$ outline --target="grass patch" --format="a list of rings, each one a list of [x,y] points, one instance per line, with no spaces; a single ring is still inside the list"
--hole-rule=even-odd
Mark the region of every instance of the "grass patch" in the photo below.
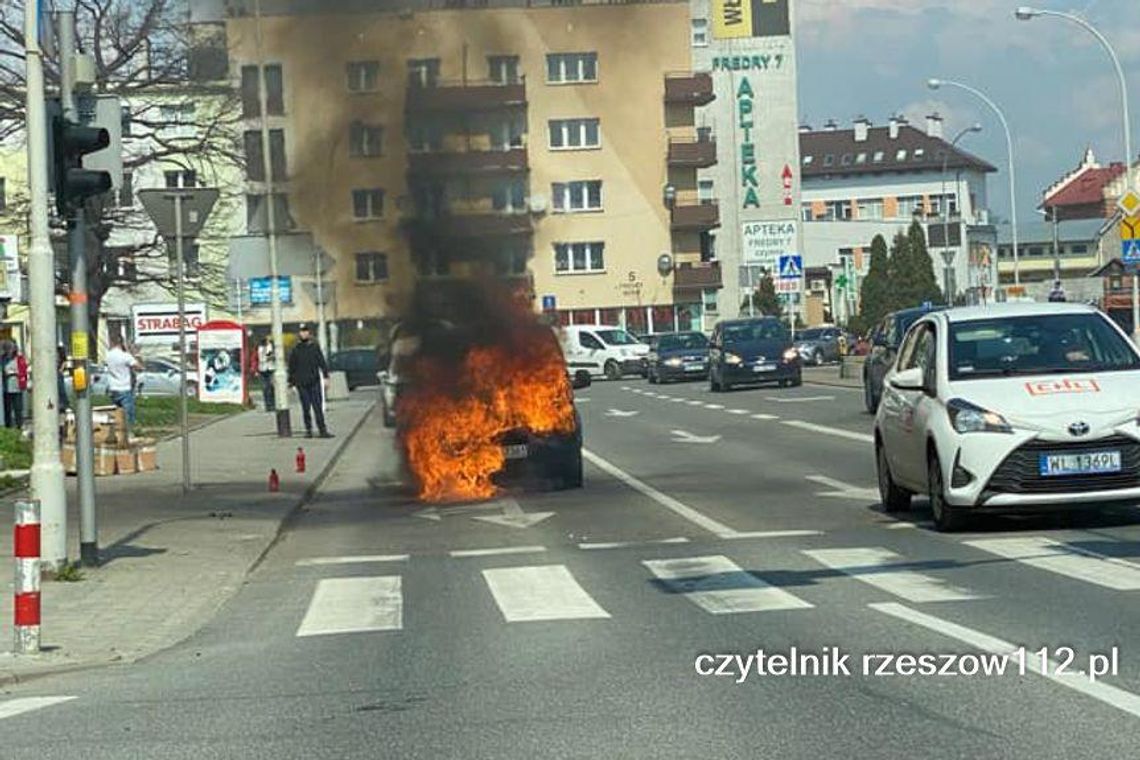
[[[178,396],[164,396],[162,397],[136,397],[136,427],[148,429],[169,428],[177,426],[179,422],[180,408]],[[239,404],[204,403],[192,397],[188,402],[188,414],[192,416],[213,416],[234,414],[243,411],[244,407]],[[111,405],[110,399],[104,397],[92,399],[95,406]]]
[[[85,575],[78,562],[65,562],[58,571],[51,573],[45,573],[45,578],[59,582],[77,582],[85,580]]]
[[[32,445],[30,441],[25,439],[18,430],[7,428],[0,428],[0,469],[6,470],[11,469],[29,469],[32,462]]]

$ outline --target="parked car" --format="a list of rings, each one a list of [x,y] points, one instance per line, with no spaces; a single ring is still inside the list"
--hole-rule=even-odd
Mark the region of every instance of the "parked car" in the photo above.
[[[777,382],[781,387],[789,385],[796,386],[802,384],[802,367],[800,355],[793,345],[787,327],[775,316],[718,322],[715,327],[710,343],[709,366],[710,389],[715,392],[731,390],[732,386],[770,382]]]
[[[840,340],[844,333],[843,329],[836,327],[809,328],[797,333],[795,346],[805,364],[821,365],[828,362],[837,362],[840,357]]]
[[[344,372],[349,391],[353,390],[358,387],[378,385],[380,381],[378,375],[381,368],[380,357],[375,348],[353,348],[340,351],[332,354],[329,360],[330,371],[337,372]]]
[[[143,359],[143,369],[136,374],[136,388],[139,396],[177,396],[180,391],[180,369],[178,364],[164,359]],[[187,381],[186,390],[187,396],[194,397],[198,396],[198,382],[196,368],[187,365]]]
[[[572,370],[586,369],[594,376],[603,376],[612,380],[620,379],[625,373],[643,375],[646,369],[643,359],[648,355],[650,347],[620,327],[600,325],[574,325],[560,328],[559,338],[568,367]]]
[[[886,375],[893,365],[903,338],[910,326],[921,317],[933,311],[944,310],[946,306],[934,306],[929,308],[921,307],[902,310],[887,314],[871,334],[871,347],[863,366],[864,407],[872,414],[877,411],[883,391],[883,382]]]
[[[1097,309],[1083,304],[1003,304],[943,311],[922,316],[905,336],[896,367],[889,373],[875,421],[874,436],[879,488],[886,511],[905,510],[913,493],[928,494],[936,528],[954,531],[975,515],[1095,506],[1113,502],[1136,503],[1140,498],[1140,434],[1137,430],[1137,388],[1140,384],[1140,354],[1120,327]]]
[[[708,379],[708,357],[709,341],[702,332],[680,332],[659,335],[647,358],[647,378],[650,383],[667,382],[678,380]]]

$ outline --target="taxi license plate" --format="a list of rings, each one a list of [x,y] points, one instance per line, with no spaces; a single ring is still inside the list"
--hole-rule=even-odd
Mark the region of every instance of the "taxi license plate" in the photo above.
[[[508,445],[504,447],[504,457],[509,460],[526,459],[528,455],[528,449],[526,444],[517,444],[513,445]]]
[[[776,367],[774,364],[758,364],[754,366],[753,371],[758,373],[763,372],[770,372],[775,371]]]
[[[1121,453],[1118,449],[1108,451],[1090,452],[1074,454],[1041,454],[1039,458],[1039,474],[1045,477],[1071,475],[1112,473],[1121,472]]]

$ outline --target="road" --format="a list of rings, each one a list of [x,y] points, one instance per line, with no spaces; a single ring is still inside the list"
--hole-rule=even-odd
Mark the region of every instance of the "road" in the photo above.
[[[964,534],[936,534],[922,503],[898,518],[881,513],[875,493],[869,425],[858,390],[817,386],[711,394],[704,383],[654,386],[630,378],[578,392],[588,451],[585,488],[571,492],[518,494],[474,507],[433,509],[413,503],[396,481],[390,438],[377,418],[368,421],[318,494],[216,619],[181,645],[136,665],[46,678],[15,687],[0,699],[0,755],[7,758],[482,758],[1097,758],[1134,756],[1140,735],[1140,530],[1137,510],[980,522]],[[843,653],[851,675],[780,675],[778,660],[767,675],[705,676],[696,670],[726,662],[715,655],[785,654]],[[863,673],[864,655],[972,655],[947,662],[967,675],[891,675],[906,659]],[[1004,675],[969,674],[984,653],[1006,652],[1026,646],[1026,674],[1010,659]],[[1074,672],[1117,647],[1118,672],[1094,680]],[[1065,674],[1054,670],[1066,657],[1070,646],[1076,659]],[[1034,652],[1048,646],[1048,664]]]

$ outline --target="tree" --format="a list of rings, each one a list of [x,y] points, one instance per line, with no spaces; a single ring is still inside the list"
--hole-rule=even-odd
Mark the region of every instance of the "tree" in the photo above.
[[[218,222],[233,210],[242,183],[219,181],[244,167],[239,93],[227,81],[224,33],[190,25],[186,4],[178,0],[76,0],[77,38],[95,60],[96,92],[121,97],[130,134],[124,136],[124,172],[130,172],[139,188],[148,185],[138,179],[179,171],[179,177],[196,177],[199,185],[220,185],[224,193],[199,241],[203,251],[192,282],[193,296],[221,306],[226,300],[225,255],[209,255],[227,246],[228,232]],[[95,334],[105,295],[115,287],[134,291],[149,285],[174,290],[169,251],[139,204],[119,204],[113,193],[87,202],[89,314]],[[26,0],[7,0],[0,5],[0,143],[13,144],[23,136],[25,102],[23,13]],[[48,93],[59,85],[59,57],[55,53],[44,59]],[[11,206],[6,215],[27,229],[27,203]],[[59,290],[66,290],[66,265],[58,270]]]
[[[768,316],[781,316],[783,312],[783,306],[776,292],[773,277],[766,272],[757,285],[755,291],[746,297],[741,307],[741,314],[746,317],[749,313],[749,305],[751,300],[752,310],[759,315]]]
[[[899,231],[894,237],[890,247],[888,263],[888,279],[889,283],[888,296],[889,311],[905,308],[909,305],[911,295],[916,289],[913,282],[913,274],[910,258],[910,242],[908,236]]]
[[[921,225],[916,221],[911,224],[908,231],[909,265],[911,271],[910,280],[912,284],[909,301],[911,306],[916,306],[926,302],[936,303],[942,301],[942,295],[935,276],[933,262],[927,247],[926,235]]]
[[[877,324],[892,308],[892,287],[890,276],[887,244],[882,235],[875,235],[870,247],[870,259],[868,271],[862,282],[860,289],[860,308],[858,326],[867,329]]]

